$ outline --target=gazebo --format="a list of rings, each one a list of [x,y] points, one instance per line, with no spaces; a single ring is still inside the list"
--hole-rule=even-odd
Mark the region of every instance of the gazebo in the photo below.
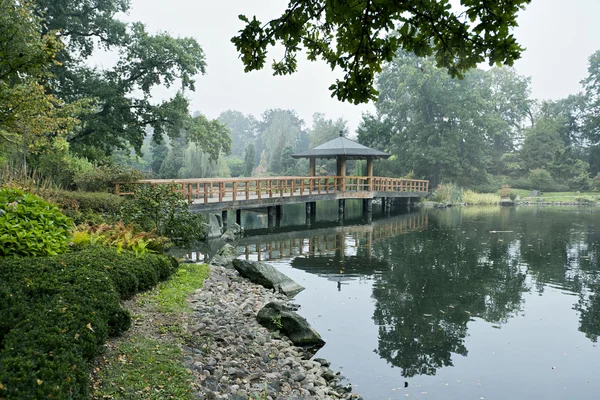
[[[291,155],[294,158],[308,158],[310,161],[310,170],[309,174],[311,177],[316,176],[316,158],[327,159],[337,158],[337,170],[336,175],[344,180],[346,176],[346,160],[367,160],[367,171],[366,176],[373,177],[373,159],[386,159],[390,157],[390,154],[370,148],[345,138],[340,131],[340,136],[323,144],[296,154]]]
[[[337,190],[344,192],[346,189],[346,160],[367,160],[367,184],[370,190],[372,182],[373,172],[373,159],[386,159],[390,157],[390,154],[370,148],[355,142],[344,137],[341,131],[339,137],[315,147],[296,154],[290,155],[294,158],[308,158],[310,162],[309,174],[312,178],[316,176],[316,158],[329,159],[335,158],[337,162],[336,176],[337,176]],[[307,221],[314,218],[315,214],[315,202],[306,202]],[[372,202],[370,198],[363,200],[363,211],[371,212],[372,208]],[[345,203],[345,199],[339,199],[339,210],[340,218],[344,213]]]

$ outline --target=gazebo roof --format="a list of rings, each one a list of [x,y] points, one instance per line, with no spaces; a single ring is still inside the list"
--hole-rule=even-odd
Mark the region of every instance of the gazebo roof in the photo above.
[[[346,159],[365,159],[369,157],[376,158],[389,158],[390,154],[361,145],[342,136],[340,136],[323,144],[296,154],[291,155],[294,158],[308,158],[312,157],[321,158],[336,158],[340,156],[345,156]]]

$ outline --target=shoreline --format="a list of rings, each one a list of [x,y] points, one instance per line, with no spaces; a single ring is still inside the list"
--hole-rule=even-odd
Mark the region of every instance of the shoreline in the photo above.
[[[189,298],[193,311],[187,329],[197,347],[184,346],[186,366],[191,370],[199,386],[198,393],[201,398],[210,399],[361,399],[340,374],[329,369],[329,362],[321,358],[307,359],[305,350],[293,345],[289,339],[278,332],[271,332],[259,324],[256,319],[257,312],[270,301],[290,302],[287,297],[242,278],[234,269],[210,265],[210,272],[201,289],[196,290]]]

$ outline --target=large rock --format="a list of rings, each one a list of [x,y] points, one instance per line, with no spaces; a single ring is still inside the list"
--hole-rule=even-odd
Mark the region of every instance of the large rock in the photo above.
[[[252,282],[259,284],[265,287],[265,288],[274,289],[288,296],[293,296],[305,289],[284,274],[280,272],[272,266],[261,262],[237,259],[233,261],[233,265],[242,277],[246,278]]]
[[[231,266],[232,261],[238,256],[237,251],[235,247],[229,244],[225,244],[215,255],[210,262],[211,265],[223,266],[224,267]]]
[[[241,227],[241,226],[236,223],[229,228],[221,235],[221,239],[225,241],[233,241],[237,238],[236,237],[240,236],[243,231]]]
[[[256,318],[260,324],[271,330],[277,330],[289,337],[292,342],[297,346],[316,347],[321,347],[326,343],[303,317],[292,311],[287,306],[282,303],[273,301],[269,303],[259,311]]]
[[[218,238],[222,236],[223,230],[223,226],[221,217],[217,215],[213,214],[209,214],[207,217],[206,229],[207,229],[207,239]]]

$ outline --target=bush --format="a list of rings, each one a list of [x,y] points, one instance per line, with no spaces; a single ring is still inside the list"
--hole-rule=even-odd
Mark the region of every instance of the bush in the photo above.
[[[456,204],[461,202],[463,198],[463,189],[453,183],[447,184],[440,184],[436,189],[433,194],[432,200],[436,202],[440,202],[447,203]]]
[[[57,205],[63,212],[74,220],[77,225],[86,222],[99,224],[108,221],[117,221],[120,217],[120,210],[124,199],[120,196],[104,192],[91,192],[55,190],[51,191],[45,191],[41,196]]]
[[[87,398],[89,368],[87,363],[98,355],[109,335],[119,334],[130,327],[131,318],[128,312],[121,307],[119,300],[146,289],[172,274],[178,265],[174,259],[156,255],[137,256],[129,252],[117,253],[115,249],[91,247],[85,250],[54,257],[24,258],[6,258],[0,261],[0,375],[0,398],[24,399],[45,398],[64,399]]]
[[[499,191],[498,193],[501,198],[507,198],[509,197],[511,193],[510,186],[508,185],[503,185]]]
[[[179,244],[187,244],[206,238],[202,215],[188,211],[188,202],[182,198],[181,194],[173,190],[173,185],[158,185],[154,187],[148,186],[138,186],[134,195],[125,202],[122,208],[122,217],[126,223],[133,223],[145,231],[156,230],[160,236],[165,236]]]
[[[145,254],[151,252],[163,252],[169,239],[159,236],[154,232],[136,232],[134,228],[133,224],[126,225],[121,221],[111,225],[105,224],[92,225],[84,224],[78,226],[73,236],[73,245],[77,247],[83,247],[96,244],[101,244],[107,246],[116,248],[118,253],[124,250],[132,251],[137,255]]]
[[[72,220],[60,212],[58,208],[35,195],[27,193],[17,189],[3,188],[0,192],[0,256],[37,256],[56,255],[68,250],[71,237]]]
[[[90,192],[112,192],[115,183],[125,183],[132,182],[145,178],[142,172],[127,166],[119,165],[103,165],[90,169],[84,169],[75,174],[74,179],[77,189]]]

